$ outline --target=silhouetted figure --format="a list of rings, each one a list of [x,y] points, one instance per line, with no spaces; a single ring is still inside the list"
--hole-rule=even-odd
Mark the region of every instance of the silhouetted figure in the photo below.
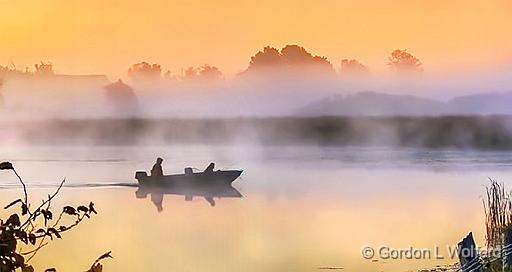
[[[205,173],[212,172],[213,172],[215,165],[212,161],[204,171]]]
[[[167,175],[163,175],[162,165],[163,159],[158,157],[149,176],[146,171],[136,171],[135,177],[140,185],[135,193],[136,198],[146,198],[150,193],[152,202],[159,211],[163,210],[163,195],[178,195],[185,196],[185,201],[192,201],[194,197],[203,197],[212,207],[217,205],[215,198],[242,198],[242,194],[231,185],[242,173],[242,170],[214,170],[215,166],[213,162],[208,165],[204,172],[194,173],[190,167],[185,168],[185,174]]]
[[[163,159],[161,158],[157,158],[156,162],[152,168],[151,171],[151,176],[154,177],[163,177],[163,173],[162,166]]]

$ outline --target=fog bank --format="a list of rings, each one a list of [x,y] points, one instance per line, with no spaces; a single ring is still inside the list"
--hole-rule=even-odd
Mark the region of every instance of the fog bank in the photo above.
[[[111,119],[69,120],[48,120],[2,121],[0,124],[5,132],[0,137],[1,144],[60,145],[170,145],[177,144],[222,145],[302,145],[329,146],[377,146],[400,147],[451,148],[512,149],[512,117],[504,116],[470,117],[329,117],[307,118],[247,118],[225,119]]]

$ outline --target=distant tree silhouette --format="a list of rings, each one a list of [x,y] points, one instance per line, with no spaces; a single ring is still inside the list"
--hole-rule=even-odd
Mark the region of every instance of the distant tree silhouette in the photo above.
[[[333,73],[335,72],[333,67],[326,57],[320,56],[314,56],[312,59],[312,67],[320,71],[322,71],[326,73]]]
[[[253,56],[252,55],[250,63],[249,65],[249,69],[268,68],[273,67],[277,67],[283,65],[284,62],[281,53],[275,48],[269,46],[265,46],[263,50],[258,52]]]
[[[109,84],[110,85],[105,86],[106,94],[107,101],[118,111],[124,113],[133,114],[138,111],[138,99],[134,91],[130,86],[126,84],[120,79],[117,82]]]
[[[188,67],[184,72],[184,79],[189,80],[193,80],[197,79],[198,75],[198,70],[196,68],[192,67]]]
[[[326,73],[333,73],[334,70],[330,62],[325,57],[319,56],[315,56],[302,47],[297,45],[287,45],[279,51],[275,48],[267,46],[263,50],[258,52],[252,57],[246,72],[259,71],[270,69],[278,69],[285,72],[316,71]]]
[[[313,59],[313,55],[305,50],[304,48],[297,45],[286,45],[285,47],[281,49],[281,54],[282,58],[287,65],[298,65],[309,64],[312,60]]]
[[[160,78],[161,76],[162,70],[160,65],[156,64],[150,64],[146,62],[140,62],[142,63],[137,63],[132,65],[128,70],[128,76],[134,79],[151,79]]]
[[[423,71],[422,64],[420,60],[416,57],[411,54],[405,49],[403,50],[397,49],[392,52],[389,58],[389,62],[388,64],[392,70],[399,72],[419,72]]]
[[[53,66],[51,63],[45,63],[41,61],[41,63],[39,64],[35,64],[35,74],[38,75],[54,75]]]
[[[213,81],[222,79],[222,72],[217,67],[208,65],[204,65],[197,68],[191,67],[187,68],[184,72],[184,79],[187,80],[196,80]]]
[[[3,80],[4,79],[0,77],[0,107],[3,106],[4,102],[2,94]]]
[[[222,73],[217,67],[208,65],[204,65],[200,67],[199,68],[199,75],[201,79],[210,80],[218,80],[222,78]]]
[[[13,65],[9,66],[4,66],[0,65],[0,80],[4,79],[9,76],[11,75],[18,74],[30,74],[30,72],[28,69],[24,72],[16,69],[17,68]]]
[[[368,72],[368,68],[360,62],[354,59],[342,59],[341,61],[340,72],[342,75],[349,74],[363,74],[367,72]]]
[[[4,66],[0,65],[0,78],[2,78],[9,74],[9,73],[16,72],[16,70],[14,69],[9,68],[8,66]]]

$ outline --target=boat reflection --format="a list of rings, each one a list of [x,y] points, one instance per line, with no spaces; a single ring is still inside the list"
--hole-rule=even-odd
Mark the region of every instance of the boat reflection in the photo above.
[[[243,196],[238,190],[230,185],[220,185],[218,184],[214,186],[198,186],[174,187],[140,186],[136,192],[135,191],[136,198],[143,199],[147,198],[149,194],[151,200],[159,212],[163,211],[163,199],[164,195],[180,195],[185,196],[185,201],[192,201],[194,197],[202,197],[212,206],[216,206],[215,198],[221,199],[222,198],[242,198]]]

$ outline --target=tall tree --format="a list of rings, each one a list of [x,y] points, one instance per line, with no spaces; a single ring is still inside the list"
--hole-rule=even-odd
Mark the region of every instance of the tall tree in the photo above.
[[[222,79],[222,73],[218,67],[208,65],[204,65],[198,68],[199,72],[198,73],[201,79],[213,81],[214,80],[218,80]]]
[[[419,72],[423,71],[422,64],[420,60],[416,57],[411,54],[405,49],[404,50],[396,49],[391,54],[389,58],[389,62],[388,64],[392,70],[399,72]]]
[[[35,74],[40,75],[54,75],[53,66],[51,63],[46,63],[42,62],[39,64],[35,64],[35,70],[36,68]]]
[[[308,64],[312,63],[313,59],[313,55],[310,53],[304,48],[300,46],[296,45],[286,45],[285,47],[281,49],[281,54],[282,58],[287,65],[301,65]]]
[[[160,78],[162,70],[160,65],[156,64],[150,64],[146,62],[140,62],[142,63],[137,63],[132,65],[128,70],[128,76],[134,79],[151,79]]]
[[[214,81],[222,79],[222,73],[219,68],[209,65],[205,64],[205,65],[198,67],[199,68],[191,67],[187,68],[184,73],[184,79],[187,80],[197,80],[210,81]]]
[[[283,64],[283,60],[280,52],[275,48],[269,46],[265,46],[263,50],[258,52],[253,56],[252,55],[248,70],[249,69],[269,68],[281,66]]]
[[[358,60],[352,59],[343,59],[341,60],[340,73],[343,75],[350,74],[348,75],[360,74],[364,74],[368,72],[368,68],[360,62]]]
[[[261,71],[269,68],[276,69],[285,72],[296,72],[305,71],[309,72],[314,71],[325,73],[333,73],[334,70],[330,62],[324,56],[315,56],[302,47],[297,45],[287,45],[280,50],[280,51],[275,48],[267,46],[263,50],[258,52],[252,57],[246,72],[257,71]]]

